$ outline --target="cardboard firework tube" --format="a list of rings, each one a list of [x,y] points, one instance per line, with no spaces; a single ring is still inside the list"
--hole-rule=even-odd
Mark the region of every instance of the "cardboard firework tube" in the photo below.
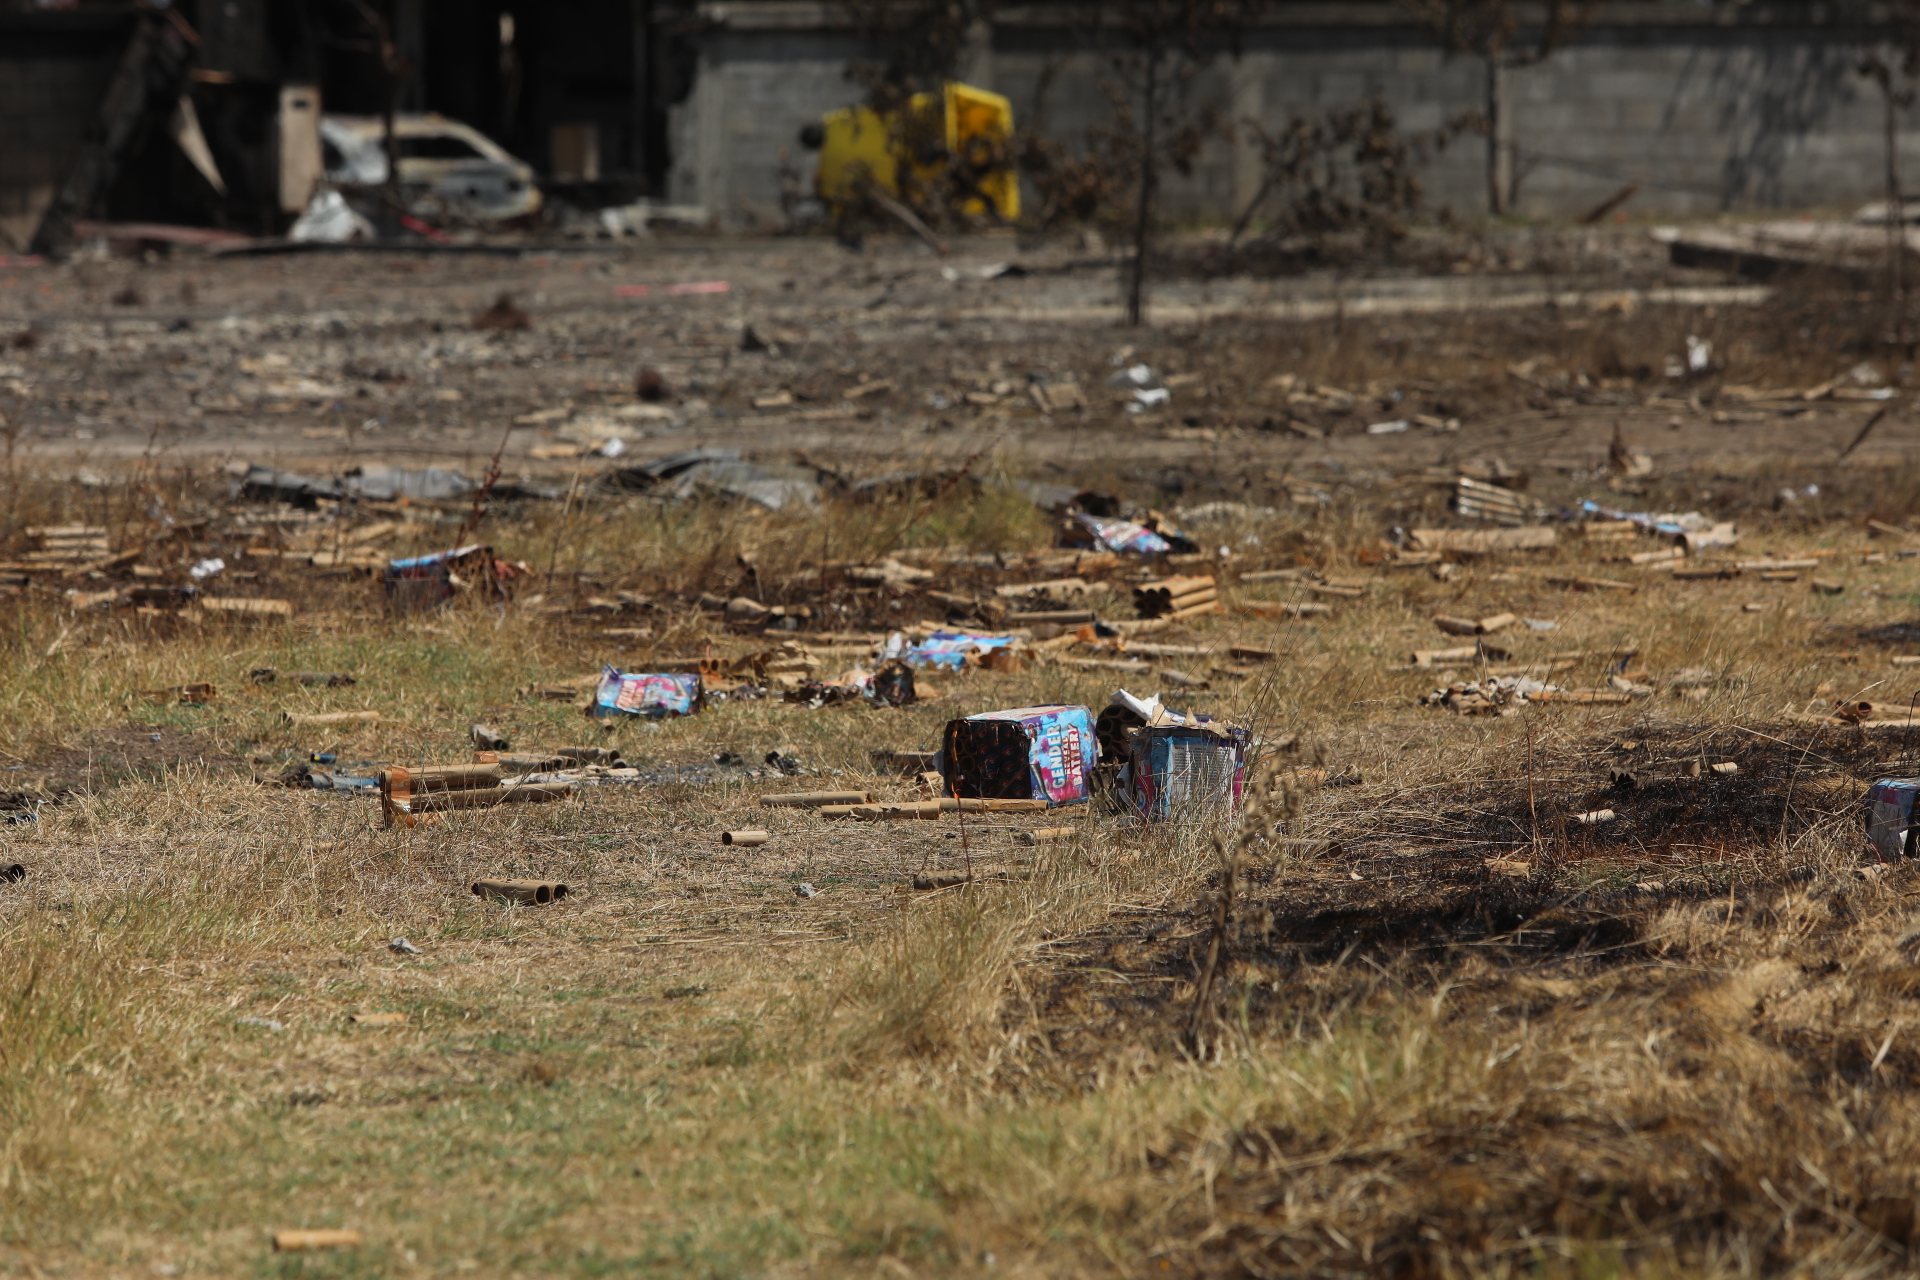
[[[1188,593],[1174,597],[1167,602],[1167,610],[1174,612],[1216,599],[1218,595],[1217,589],[1211,585]]]
[[[770,839],[770,833],[764,830],[736,830],[721,832],[721,843],[728,846],[755,847],[766,844]]]
[[[500,787],[502,771],[498,764],[471,764],[465,765],[415,767],[406,770],[414,790],[439,791],[453,791]]]
[[[920,802],[906,802],[862,805],[851,808],[850,816],[858,820],[872,821],[883,820],[938,820],[944,810],[941,802],[937,800]]]
[[[306,714],[290,712],[283,712],[285,724],[296,727],[307,726],[315,727],[377,724],[381,718],[381,713],[374,711],[355,711],[349,712]]]
[[[938,802],[943,811],[999,813],[1043,812],[1050,807],[1045,800],[1008,798],[962,798],[949,796],[941,798]]]
[[[508,785],[502,789],[500,803],[539,803],[565,800],[571,798],[575,793],[571,783],[548,783]]]
[[[815,808],[831,805],[862,805],[872,803],[873,799],[871,793],[863,791],[822,791],[764,795],[760,796],[758,802],[762,807],[792,807]]]
[[[359,1231],[348,1229],[295,1229],[276,1231],[273,1235],[272,1240],[274,1251],[285,1252],[358,1247],[364,1239]]]
[[[829,819],[838,819],[850,817],[855,809],[863,806],[849,804],[822,805],[815,810],[818,816]]]
[[[494,786],[484,788],[415,792],[409,807],[412,813],[439,812],[493,807],[502,803],[506,792],[502,787]]]
[[[1074,827],[1043,828],[1015,833],[1015,842],[1022,845],[1033,845],[1072,840],[1076,832]]]
[[[0,882],[16,882],[22,880],[26,877],[26,869],[23,864],[17,863],[0,864]]]
[[[545,905],[565,898],[569,892],[568,886],[562,883],[534,880],[504,880],[482,879],[471,884],[472,892],[479,897],[515,903]]]

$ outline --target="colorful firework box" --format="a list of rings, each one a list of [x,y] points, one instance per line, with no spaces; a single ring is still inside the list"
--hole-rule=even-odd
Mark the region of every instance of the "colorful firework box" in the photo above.
[[[1062,705],[1024,708],[984,713],[948,722],[943,737],[941,768],[947,789],[963,798],[1041,799],[1053,807],[1087,801],[1098,748],[1091,711],[1087,707]]]
[[[1920,794],[1920,778],[1878,780],[1870,788],[1867,799],[1867,832],[1869,841],[1882,859],[1915,856],[1917,839],[1913,816],[1916,796]]]
[[[695,673],[623,673],[608,665],[603,671],[594,700],[588,707],[589,718],[604,719],[620,717],[661,718],[693,714],[705,704],[702,677]]]

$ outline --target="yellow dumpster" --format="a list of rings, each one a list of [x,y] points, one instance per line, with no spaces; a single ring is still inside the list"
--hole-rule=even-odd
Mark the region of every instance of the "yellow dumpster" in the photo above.
[[[1013,127],[1011,104],[1006,97],[952,81],[937,95],[915,94],[902,112],[882,114],[865,105],[840,109],[825,115],[819,125],[802,132],[803,142],[820,147],[815,190],[836,211],[857,201],[865,184],[913,202],[939,201],[968,216],[994,215],[1008,222],[1019,216],[1019,188],[1011,154]]]

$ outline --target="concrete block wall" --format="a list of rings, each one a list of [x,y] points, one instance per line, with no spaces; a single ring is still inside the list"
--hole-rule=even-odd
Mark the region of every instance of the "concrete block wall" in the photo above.
[[[1545,216],[1577,216],[1631,181],[1640,184],[1634,210],[1679,215],[1848,208],[1883,194],[1879,90],[1858,75],[1859,33],[1832,26],[1714,21],[1691,25],[1667,15],[1657,21],[1593,26],[1548,61],[1507,71],[1504,95],[1520,175],[1518,213]],[[707,205],[736,227],[777,219],[780,149],[811,179],[811,158],[794,144],[800,125],[861,96],[844,69],[861,51],[855,35],[823,19],[810,30],[792,16],[799,5],[748,1],[727,6],[733,18],[704,39],[694,94],[675,111],[671,199]],[[1277,133],[1292,116],[1356,107],[1378,94],[1407,131],[1431,131],[1484,104],[1485,72],[1478,59],[1446,53],[1424,28],[1373,20],[1270,27],[1251,33],[1238,58],[1221,56],[1190,82],[1192,100]],[[1005,24],[994,32],[990,54],[969,69],[978,82],[1009,96],[1022,123],[1041,118],[1048,133],[1073,145],[1112,121],[1110,60],[1080,32]],[[1238,215],[1259,185],[1262,165],[1254,132],[1242,128],[1237,139],[1209,143],[1190,177],[1167,176],[1162,207],[1170,218],[1223,222]],[[1485,140],[1463,135],[1421,172],[1429,206],[1470,218],[1486,212]],[[1909,110],[1899,128],[1902,163],[1920,191],[1920,116]],[[756,28],[756,12],[787,12],[781,29]]]

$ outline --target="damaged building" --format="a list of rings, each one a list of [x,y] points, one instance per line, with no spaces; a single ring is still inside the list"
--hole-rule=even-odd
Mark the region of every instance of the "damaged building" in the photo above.
[[[193,238],[182,227],[247,237],[284,234],[340,158],[321,130],[327,117],[440,116],[475,130],[526,172],[546,199],[517,206],[530,230],[570,207],[586,210],[648,198],[705,209],[722,228],[787,226],[810,164],[799,133],[863,94],[849,72],[874,46],[853,8],[810,0],[714,0],[694,7],[653,0],[585,0],[541,7],[504,0],[179,0],[167,8],[108,2],[56,8],[31,0],[0,13],[0,252],[63,252],[90,223],[143,224],[154,237]],[[1881,31],[1830,5],[1786,3],[1741,5],[1616,4],[1596,6],[1549,56],[1499,69],[1495,148],[1514,212],[1551,218],[1584,212],[1631,185],[1635,212],[1677,215],[1849,206],[1883,192],[1882,98],[1858,66]],[[1489,70],[1391,0],[1271,4],[1189,86],[1193,109],[1236,128],[1216,131],[1187,174],[1168,175],[1163,206],[1171,216],[1230,221],[1250,205],[1266,180],[1262,141],[1301,121],[1381,100],[1408,135],[1452,129],[1488,105]],[[1112,122],[1111,54],[1127,42],[1117,6],[999,7],[969,33],[955,72],[962,81],[1006,95],[1017,121],[1074,150]],[[1487,212],[1486,142],[1459,136],[1422,166],[1427,207],[1470,217]],[[470,139],[431,131],[398,140],[400,164],[477,155]],[[1541,15],[1521,6],[1519,45]],[[1902,132],[1903,157],[1920,141]]]

